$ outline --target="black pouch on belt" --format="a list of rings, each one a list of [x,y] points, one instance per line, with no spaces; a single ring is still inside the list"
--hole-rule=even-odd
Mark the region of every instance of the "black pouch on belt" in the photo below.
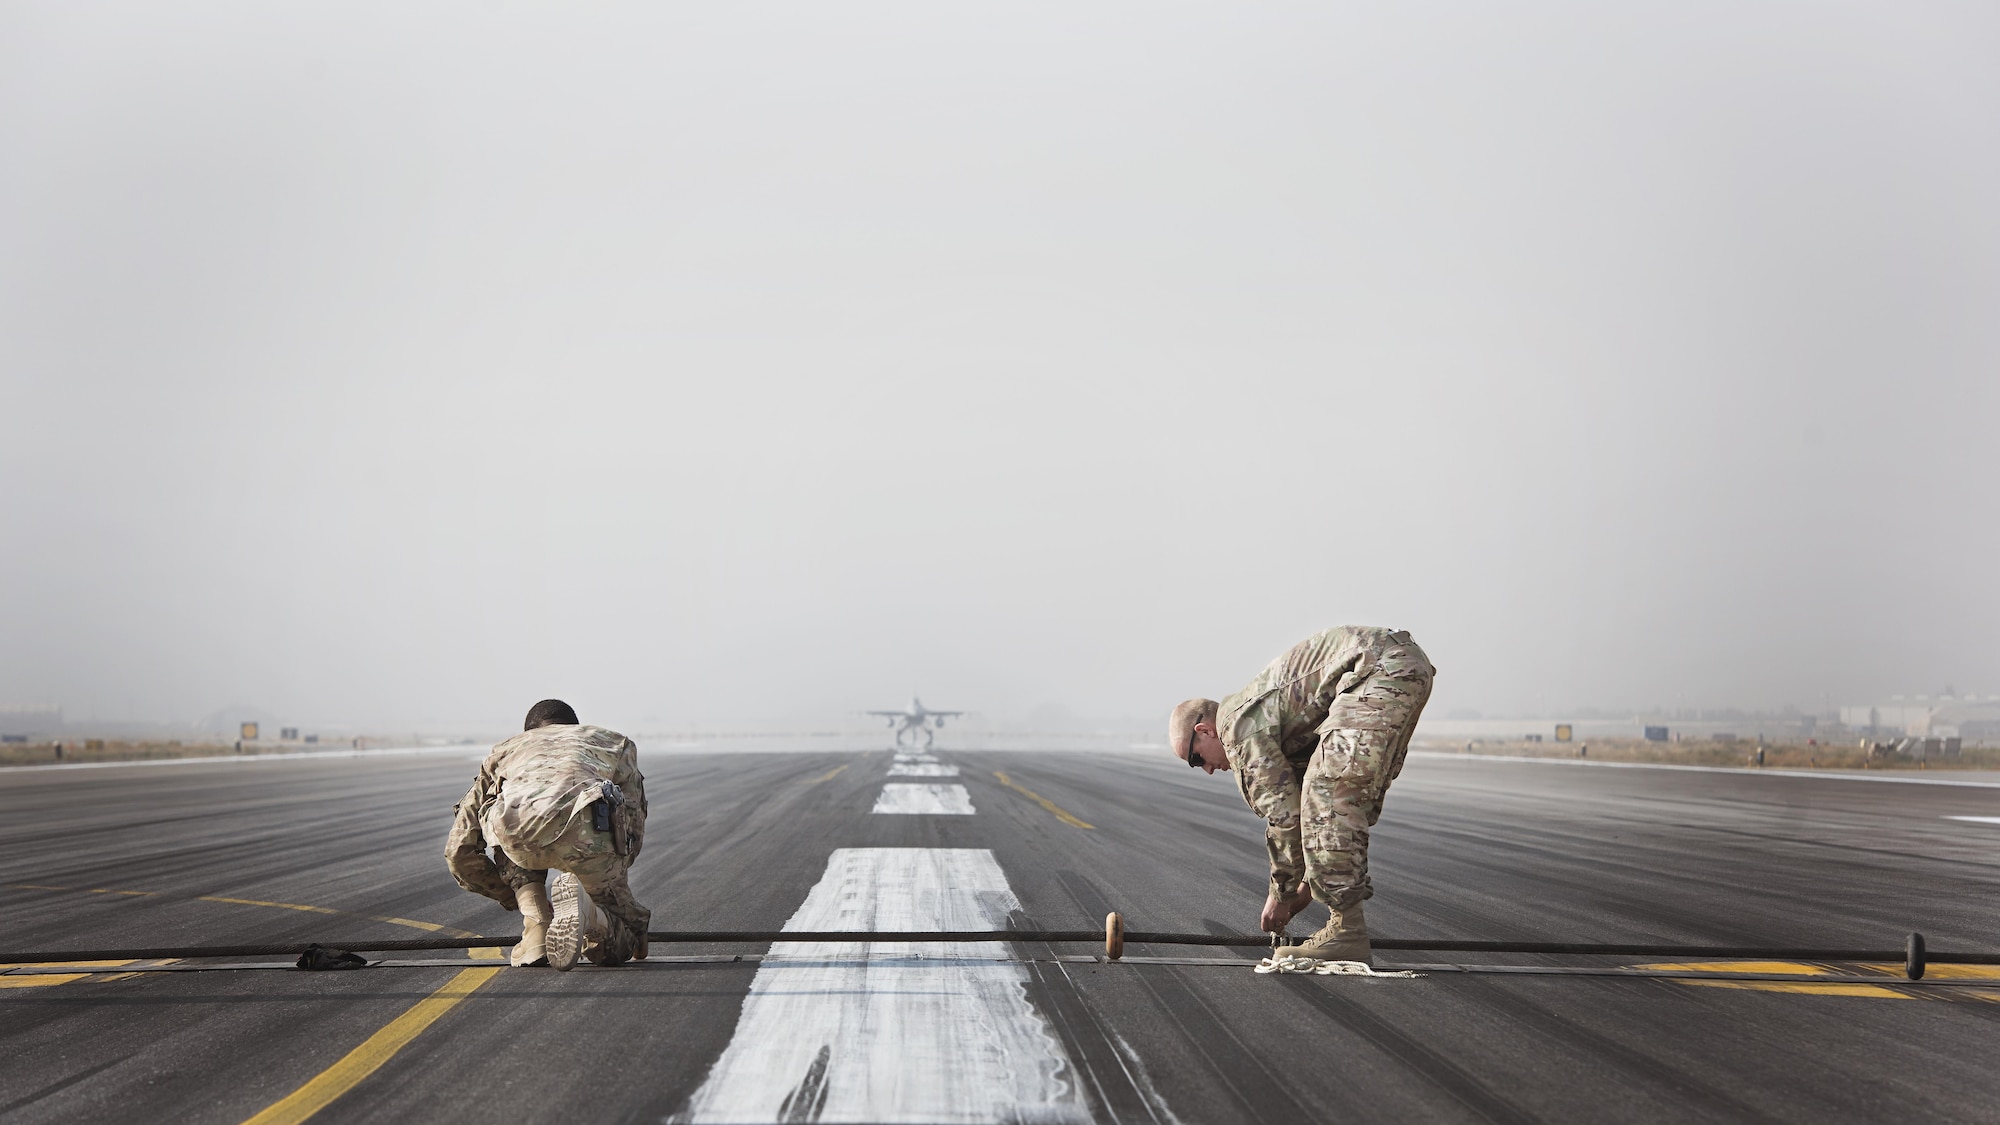
[[[630,854],[626,821],[621,808],[624,803],[622,793],[614,783],[604,782],[602,788],[603,796],[592,804],[593,828],[611,834],[615,854],[625,856]]]

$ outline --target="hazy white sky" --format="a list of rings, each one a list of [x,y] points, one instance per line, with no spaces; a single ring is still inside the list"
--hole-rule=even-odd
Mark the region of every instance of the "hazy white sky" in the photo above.
[[[1412,628],[1441,668],[1436,707],[1512,712],[1585,704],[1819,705],[1898,691],[1999,690],[2000,9],[1971,3],[1356,4],[77,4],[0,4],[0,701],[182,719],[241,702],[312,723],[508,722],[549,693],[611,723],[830,716],[907,697],[999,716],[1057,704],[1081,715],[1157,717],[1184,695],[1232,691],[1290,642],[1331,623]]]

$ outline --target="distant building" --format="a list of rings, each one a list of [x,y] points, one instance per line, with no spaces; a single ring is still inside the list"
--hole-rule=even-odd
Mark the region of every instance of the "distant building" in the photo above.
[[[1982,703],[1948,703],[1937,708],[1928,715],[1921,730],[1911,732],[1933,739],[1959,740],[1963,742],[2000,742],[2000,702]]]
[[[1926,722],[1931,710],[1928,704],[1921,705],[1900,703],[1884,705],[1843,706],[1840,710],[1840,719],[1843,725],[1855,730],[1866,731],[1908,733],[1911,727]]]
[[[60,706],[31,704],[0,704],[0,735],[19,737],[58,734],[64,725]]]
[[[1967,743],[2000,742],[2000,699],[1981,700],[1973,696],[1941,696],[1934,699],[1920,697],[1914,702],[1899,699],[1885,705],[1845,706],[1840,709],[1840,719],[1845,726],[1874,736],[1903,735],[1918,738],[1959,739]]]
[[[1646,741],[1661,742],[1668,742],[1669,732],[1668,727],[1663,725],[1644,725],[1643,730],[1643,736]]]

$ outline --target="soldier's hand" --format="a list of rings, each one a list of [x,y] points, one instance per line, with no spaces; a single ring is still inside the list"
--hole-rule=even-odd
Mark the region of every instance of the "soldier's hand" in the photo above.
[[[1289,899],[1281,900],[1274,893],[1267,896],[1260,920],[1260,927],[1264,932],[1280,933],[1295,915],[1309,906],[1312,900],[1312,893],[1309,886],[1301,885],[1296,894]]]
[[[1296,894],[1289,903],[1292,915],[1295,916],[1309,907],[1313,900],[1313,893],[1309,884],[1301,883]]]
[[[1281,900],[1274,894],[1268,895],[1261,914],[1260,927],[1264,932],[1277,933],[1282,932],[1292,916],[1294,912],[1289,902]]]

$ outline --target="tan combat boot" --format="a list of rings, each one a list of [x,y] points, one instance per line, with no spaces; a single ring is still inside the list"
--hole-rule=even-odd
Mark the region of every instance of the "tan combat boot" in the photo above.
[[[1345,911],[1335,912],[1328,923],[1301,944],[1282,947],[1275,952],[1277,957],[1297,957],[1321,960],[1358,962],[1373,967],[1372,952],[1361,904],[1357,903]]]
[[[515,967],[545,966],[548,962],[545,952],[545,939],[553,914],[551,903],[546,887],[539,882],[516,888],[516,902],[522,914],[523,924],[521,940],[514,946],[510,956],[510,964]]]
[[[604,940],[608,936],[609,919],[594,903],[573,874],[558,871],[550,873],[549,892],[553,916],[548,928],[545,946],[548,964],[560,971],[570,971],[578,961],[587,942]]]

